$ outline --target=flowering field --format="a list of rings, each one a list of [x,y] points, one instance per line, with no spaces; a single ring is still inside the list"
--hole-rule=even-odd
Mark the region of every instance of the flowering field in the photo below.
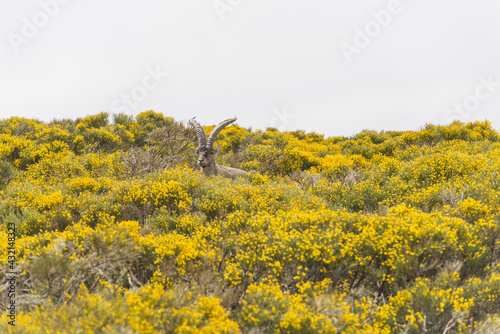
[[[446,126],[427,125],[417,132],[362,132],[350,138],[325,136],[301,131],[283,133],[271,128],[258,132],[232,125],[221,132],[216,143],[223,146],[217,162],[251,171],[248,179],[205,178],[195,168],[195,131],[169,117],[149,110],[134,117],[103,113],[76,120],[56,120],[48,124],[29,119],[12,118],[0,121],[0,228],[2,309],[12,304],[8,293],[10,272],[15,271],[15,327],[5,315],[0,322],[0,333],[385,333],[500,333],[500,135],[488,122],[456,123]],[[8,247],[15,243],[15,261],[9,261]],[[15,242],[6,226],[16,226]]]

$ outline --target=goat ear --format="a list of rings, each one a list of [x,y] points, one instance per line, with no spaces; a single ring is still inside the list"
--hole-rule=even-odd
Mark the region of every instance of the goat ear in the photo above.
[[[219,153],[220,149],[221,149],[221,145],[219,145],[215,150],[215,154]]]

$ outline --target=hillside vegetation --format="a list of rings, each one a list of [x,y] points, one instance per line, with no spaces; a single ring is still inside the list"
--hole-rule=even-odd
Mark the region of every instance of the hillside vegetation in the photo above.
[[[196,168],[195,132],[183,124],[150,110],[135,117],[102,113],[75,120],[56,120],[50,123],[15,117],[0,121],[0,188],[1,308],[8,306],[7,288],[8,256],[7,224],[16,225],[16,327],[10,326],[5,316],[0,323],[0,333],[372,333],[500,333],[500,135],[488,122],[454,123],[447,126],[428,125],[418,131],[396,132],[364,131],[353,137],[330,137],[301,131],[281,132],[271,128],[261,132],[230,125],[220,133],[215,144],[223,146],[217,163],[252,171],[248,179],[231,180],[220,177],[204,178]]]

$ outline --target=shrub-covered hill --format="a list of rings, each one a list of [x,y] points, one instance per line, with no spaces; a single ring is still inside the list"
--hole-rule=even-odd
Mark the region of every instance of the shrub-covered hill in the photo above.
[[[223,146],[217,162],[255,172],[247,179],[205,178],[195,168],[195,133],[185,125],[151,110],[134,117],[102,113],[75,120],[57,120],[48,124],[30,119],[12,118],[0,121],[0,256],[1,308],[9,306],[10,270],[16,270],[15,327],[8,324],[9,318],[4,316],[0,324],[0,333],[421,333],[500,333],[500,135],[488,122],[456,123],[446,126],[427,125],[419,131],[399,132],[364,131],[355,136],[326,138],[319,134],[300,131],[283,133],[271,128],[258,132],[232,125],[221,132],[216,143]],[[7,226],[16,226],[15,259],[9,258],[8,246],[14,243]]]

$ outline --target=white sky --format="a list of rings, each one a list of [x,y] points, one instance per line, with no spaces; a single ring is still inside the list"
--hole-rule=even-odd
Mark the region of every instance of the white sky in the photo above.
[[[341,0],[138,0],[54,0],[22,1],[0,0],[0,118],[22,116],[49,121],[55,118],[74,118],[105,111],[112,113],[122,111],[132,115],[151,109],[184,121],[194,116],[203,124],[213,124],[236,115],[240,126],[262,129],[272,126],[285,130],[301,129],[323,133],[329,136],[354,134],[364,129],[387,130],[414,130],[427,123],[446,124],[453,118],[468,121],[489,119],[495,128],[500,129],[500,0],[401,0],[398,6],[396,1]],[[380,29],[372,12],[392,10],[390,22]],[[358,29],[371,29],[370,45],[355,44]],[[348,44],[360,47],[349,63],[340,47]],[[451,108],[457,104],[466,106],[461,112]],[[160,70],[156,80],[149,73]]]

